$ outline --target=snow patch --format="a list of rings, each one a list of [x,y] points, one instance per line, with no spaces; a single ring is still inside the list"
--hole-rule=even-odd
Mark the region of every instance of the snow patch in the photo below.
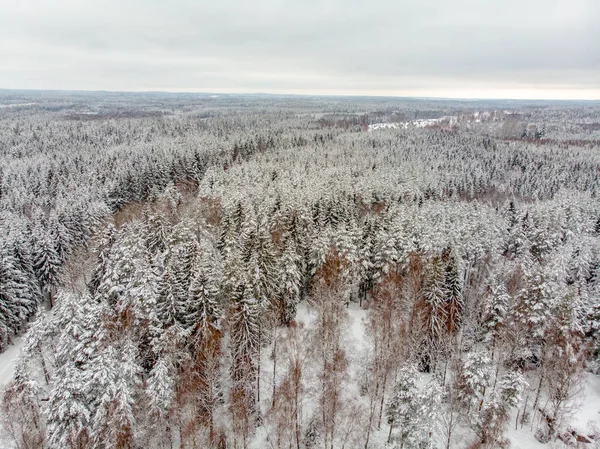
[[[23,338],[16,338],[6,351],[0,354],[0,390],[9,383],[12,379],[16,362],[24,345],[24,341]]]

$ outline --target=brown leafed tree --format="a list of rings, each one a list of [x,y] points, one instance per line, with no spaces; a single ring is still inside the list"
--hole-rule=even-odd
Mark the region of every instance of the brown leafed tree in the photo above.
[[[280,360],[284,368],[283,376],[275,386],[271,406],[266,417],[275,433],[274,444],[276,448],[300,449],[302,442],[302,416],[305,391],[304,380],[304,372],[306,363],[305,338],[305,330],[293,320],[286,330],[280,350]]]
[[[37,383],[31,380],[22,366],[17,365],[14,379],[6,388],[2,394],[0,408],[0,424],[13,440],[18,449],[42,449],[45,444],[45,431],[38,398],[38,388]]]
[[[401,360],[408,356],[407,346],[403,344],[405,341],[408,318],[403,311],[407,310],[402,293],[403,289],[403,277],[399,274],[399,270],[392,270],[378,282],[369,304],[368,321],[366,325],[366,333],[371,345],[367,369],[366,389],[369,397],[368,420],[365,442],[365,448],[368,447],[372,430],[375,427],[380,428],[386,391],[394,370]]]
[[[335,250],[330,250],[326,256],[325,262],[316,272],[313,281],[310,301],[317,312],[317,316],[314,332],[314,354],[319,364],[319,394],[318,400],[324,434],[323,441],[325,449],[333,449],[337,433],[337,426],[340,420],[340,412],[343,405],[342,395],[347,377],[348,360],[344,349],[342,336],[348,317],[345,307],[349,293],[347,276],[349,264],[347,260]]]

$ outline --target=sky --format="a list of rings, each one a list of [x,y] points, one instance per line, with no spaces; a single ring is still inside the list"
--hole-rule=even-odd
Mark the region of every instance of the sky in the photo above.
[[[467,98],[600,99],[600,0],[283,0],[4,0],[0,0],[0,89],[39,89],[251,93],[281,93],[323,95],[372,95]]]

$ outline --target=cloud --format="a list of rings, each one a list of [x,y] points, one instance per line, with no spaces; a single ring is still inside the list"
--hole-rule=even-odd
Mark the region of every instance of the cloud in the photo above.
[[[193,1],[181,0],[97,0],[91,3],[71,0],[22,0],[4,4],[0,18],[0,88],[209,91],[452,96],[519,96],[575,98],[600,98],[600,28],[594,23],[600,15],[598,0],[453,0],[388,1],[324,0]]]

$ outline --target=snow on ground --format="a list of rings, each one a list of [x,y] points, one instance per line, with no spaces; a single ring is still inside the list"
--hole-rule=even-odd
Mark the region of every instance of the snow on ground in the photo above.
[[[457,124],[458,116],[443,116],[443,117],[432,119],[419,119],[406,122],[390,122],[376,123],[369,125],[368,130],[370,132],[380,129],[396,129],[400,128],[402,129],[406,129],[410,127],[422,128],[435,125],[444,123],[450,126]]]
[[[572,427],[581,433],[586,433],[590,431],[593,425],[596,429],[600,430],[600,377],[587,372],[586,377],[581,407],[576,413],[572,421]]]
[[[14,371],[15,364],[19,356],[24,345],[24,341],[23,338],[16,338],[6,351],[0,354],[0,390],[11,381]]]
[[[0,354],[0,394],[4,388],[12,379],[16,362],[24,345],[24,341],[23,338],[16,338],[6,351]],[[14,448],[15,446],[7,436],[3,434],[2,428],[0,428],[0,448],[5,449]]]
[[[367,310],[361,309],[357,303],[351,303],[348,308],[349,320],[348,330],[345,336],[345,343],[350,361],[350,376],[355,382],[368,348],[368,341],[365,336],[365,328],[364,324],[367,317]],[[572,427],[582,434],[586,435],[592,433],[592,429],[600,429],[600,377],[589,373],[585,376],[585,385],[581,400],[581,407],[574,415],[572,419]],[[510,442],[510,449],[562,449],[568,447],[559,441],[543,444],[536,440],[529,424],[515,431],[515,417],[514,412],[506,435]],[[16,361],[20,354],[24,344],[23,338],[16,338],[11,346],[4,353],[0,354],[0,390],[9,383],[12,378]],[[262,352],[263,381],[261,387],[261,393],[266,409],[272,390],[272,377],[271,373],[273,368],[271,356],[272,348],[265,348]],[[304,302],[298,305],[296,321],[303,323],[306,328],[310,329],[316,316],[315,312],[310,310],[310,306]],[[457,449],[467,447],[472,438],[472,434],[464,429],[457,429],[453,439],[452,447]],[[370,447],[384,447],[387,436],[387,426],[383,425],[382,429],[373,433]],[[264,429],[258,428],[252,442],[251,447],[256,449],[267,443],[268,439]],[[10,447],[0,434],[0,448],[6,448]],[[592,443],[580,446],[592,449],[596,447]],[[311,404],[306,404],[307,408],[311,408]]]
[[[600,377],[587,372],[585,379],[584,391],[581,400],[581,406],[571,419],[571,426],[581,434],[586,435],[591,434],[593,429],[600,429]],[[347,349],[351,364],[350,369],[351,378],[356,379],[361,363],[369,349],[367,339],[365,335],[365,323],[368,311],[361,309],[357,303],[350,303],[348,310],[350,323],[346,338]],[[510,449],[561,449],[569,447],[559,440],[544,445],[536,440],[530,425],[526,425],[521,429],[515,430],[516,409],[511,419],[506,435],[510,442]],[[473,440],[473,432],[466,429],[457,429],[453,435],[451,447],[457,449],[466,448]],[[301,303],[298,308],[297,320],[304,323],[308,328],[316,313],[310,311],[306,303]],[[388,427],[384,425],[382,429],[373,433],[370,447],[385,447]],[[581,448],[595,449],[594,444],[581,444]]]
[[[528,449],[545,448],[547,449],[553,447],[548,444],[543,444],[536,440],[533,432],[527,424],[523,429],[515,430],[513,426],[507,433],[506,435],[510,442],[510,449]]]
[[[570,426],[580,434],[585,435],[590,435],[596,432],[600,429],[600,377],[590,373],[586,373],[583,393],[580,399],[581,406],[573,415]],[[551,442],[547,444],[543,444],[536,440],[530,424],[526,425],[521,429],[520,424],[518,430],[515,430],[515,415],[513,411],[511,423],[506,435],[511,442],[510,449],[560,449],[569,447],[559,440]],[[592,449],[598,447],[593,444],[585,444],[581,443],[579,447]]]
[[[29,103],[22,103],[4,104],[0,104],[0,109],[4,109],[21,107],[30,106],[38,104],[39,103],[31,102]]]
[[[424,128],[429,126],[440,125],[453,126],[457,124],[460,120],[473,121],[476,123],[489,120],[493,112],[500,112],[498,111],[477,111],[472,114],[468,114],[459,116],[444,116],[437,118],[419,119],[403,122],[388,122],[374,123],[369,125],[368,130],[370,132],[382,129],[408,129],[409,127],[420,128]],[[515,113],[508,111],[503,111],[503,115],[510,115]]]

